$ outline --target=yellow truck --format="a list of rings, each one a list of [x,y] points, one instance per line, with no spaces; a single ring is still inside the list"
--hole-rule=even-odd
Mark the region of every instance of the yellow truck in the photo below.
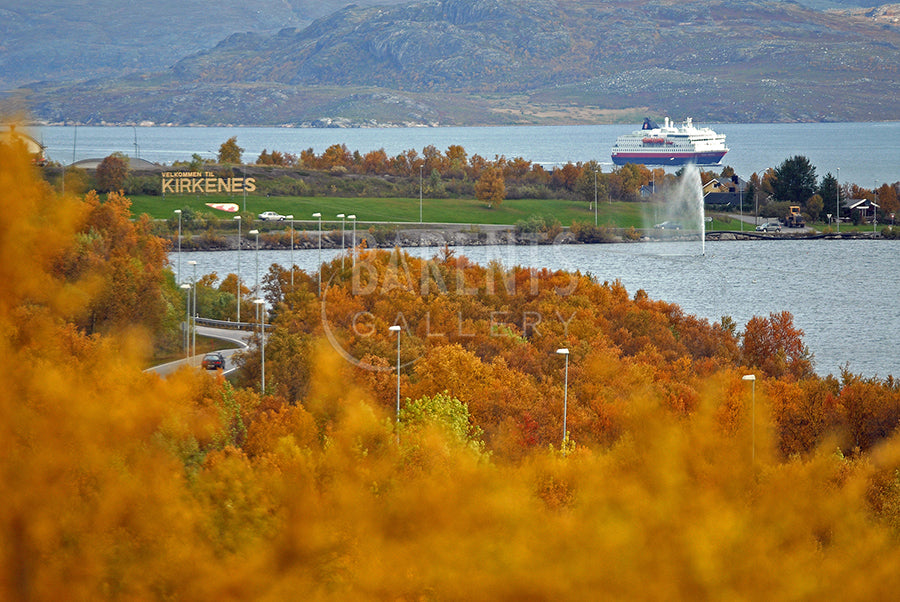
[[[800,211],[800,206],[793,205],[789,207],[789,214],[785,221],[787,227],[792,228],[800,228],[805,227],[805,222]]]

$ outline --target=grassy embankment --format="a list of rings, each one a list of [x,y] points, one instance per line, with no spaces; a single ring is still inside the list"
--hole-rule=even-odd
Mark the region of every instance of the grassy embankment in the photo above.
[[[499,207],[491,208],[479,200],[454,198],[434,199],[424,198],[422,204],[422,217],[425,224],[450,223],[500,225],[514,225],[533,216],[539,216],[549,223],[554,219],[567,228],[575,222],[594,224],[594,213],[587,202],[553,199],[506,199]],[[419,198],[266,197],[247,195],[245,211],[256,214],[269,210],[284,214],[292,214],[297,221],[315,222],[312,213],[321,212],[325,223],[340,224],[336,214],[357,215],[358,223],[385,222],[414,226],[419,220]],[[172,219],[174,210],[187,208],[229,220],[231,214],[207,207],[205,203],[237,203],[243,212],[245,200],[240,196],[217,195],[197,196],[184,195],[164,197],[154,196],[131,196],[133,214],[138,215],[145,213],[156,219]],[[648,203],[601,203],[597,207],[597,221],[599,225],[614,228],[647,228],[667,218],[660,205]],[[715,215],[713,223],[707,225],[707,229],[739,229],[739,222]]]

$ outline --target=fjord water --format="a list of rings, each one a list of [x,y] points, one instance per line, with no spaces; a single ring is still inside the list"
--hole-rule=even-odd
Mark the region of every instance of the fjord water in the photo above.
[[[687,242],[586,245],[457,247],[455,252],[483,265],[495,260],[505,267],[520,266],[589,272],[600,282],[620,281],[632,297],[641,288],[652,298],[678,304],[685,312],[715,322],[728,315],[742,331],[749,318],[784,311],[792,312],[796,326],[804,330],[804,340],[815,356],[815,369],[820,375],[837,374],[847,365],[852,373],[882,377],[900,374],[900,362],[895,345],[900,333],[900,281],[896,276],[896,259],[900,253],[900,241],[850,240],[758,240],[708,243],[705,256],[698,253],[698,241]],[[237,252],[182,252],[181,265],[196,259],[198,275],[215,272],[221,277],[237,271]],[[260,279],[271,264],[290,265],[290,251],[259,251]],[[313,274],[317,266],[318,250],[293,251],[294,264]],[[246,286],[255,286],[255,252],[241,253],[241,274]],[[409,254],[429,258],[439,254],[438,248],[411,248]],[[322,250],[324,263],[339,255],[339,251]],[[173,267],[177,264],[174,252],[171,256]]]
[[[243,161],[253,163],[264,149],[297,154],[310,147],[319,155],[331,144],[345,144],[350,151],[366,152],[383,148],[391,156],[408,149],[421,150],[430,144],[444,152],[451,145],[462,145],[468,153],[492,159],[496,156],[519,157],[547,166],[595,160],[605,164],[603,170],[611,170],[610,149],[617,136],[639,128],[639,122],[632,125],[369,128],[208,127],[125,127],[47,126],[34,128],[33,135],[45,144],[50,158],[64,164],[87,158],[102,158],[116,151],[158,163],[190,160],[195,153],[205,158],[215,158],[220,145],[233,135],[244,150]],[[900,181],[900,122],[759,124],[704,124],[727,136],[728,153],[721,163],[734,167],[743,178],[797,155],[806,156],[816,168],[819,176],[840,171],[840,180],[869,188],[876,183]]]

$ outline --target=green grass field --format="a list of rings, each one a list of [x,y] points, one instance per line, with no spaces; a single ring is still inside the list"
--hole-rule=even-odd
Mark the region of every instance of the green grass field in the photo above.
[[[313,213],[320,212],[323,217],[323,223],[333,227],[341,225],[336,214],[356,215],[359,224],[370,222],[418,223],[420,207],[418,198],[270,197],[246,196],[210,195],[206,196],[170,195],[164,198],[156,196],[132,196],[132,210],[135,216],[145,213],[155,219],[172,219],[174,210],[189,208],[195,212],[229,221],[234,214],[210,208],[205,203],[236,203],[242,213],[259,214],[265,210],[293,216],[298,221],[314,222]],[[446,223],[511,225],[534,216],[539,216],[549,223],[557,219],[562,226],[570,226],[575,222],[594,224],[595,214],[587,202],[555,199],[506,199],[499,207],[489,208],[482,202],[474,199],[426,199],[422,200],[422,221],[426,223]],[[647,203],[601,203],[597,207],[596,217],[598,225],[614,228],[648,228],[666,218],[658,205]],[[739,227],[735,220],[715,219],[708,229],[729,229]]]

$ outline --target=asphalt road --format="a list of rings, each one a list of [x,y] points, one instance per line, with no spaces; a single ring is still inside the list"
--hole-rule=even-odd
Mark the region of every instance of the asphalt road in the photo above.
[[[236,368],[231,360],[233,354],[246,348],[247,342],[254,333],[246,331],[223,329],[201,326],[196,326],[197,335],[238,343],[241,348],[231,348],[219,350],[225,358],[226,362],[225,375],[233,372]],[[188,364],[199,368],[204,354],[200,354],[189,358],[185,358],[149,368],[145,372],[154,372],[164,377],[176,371],[183,366]]]

